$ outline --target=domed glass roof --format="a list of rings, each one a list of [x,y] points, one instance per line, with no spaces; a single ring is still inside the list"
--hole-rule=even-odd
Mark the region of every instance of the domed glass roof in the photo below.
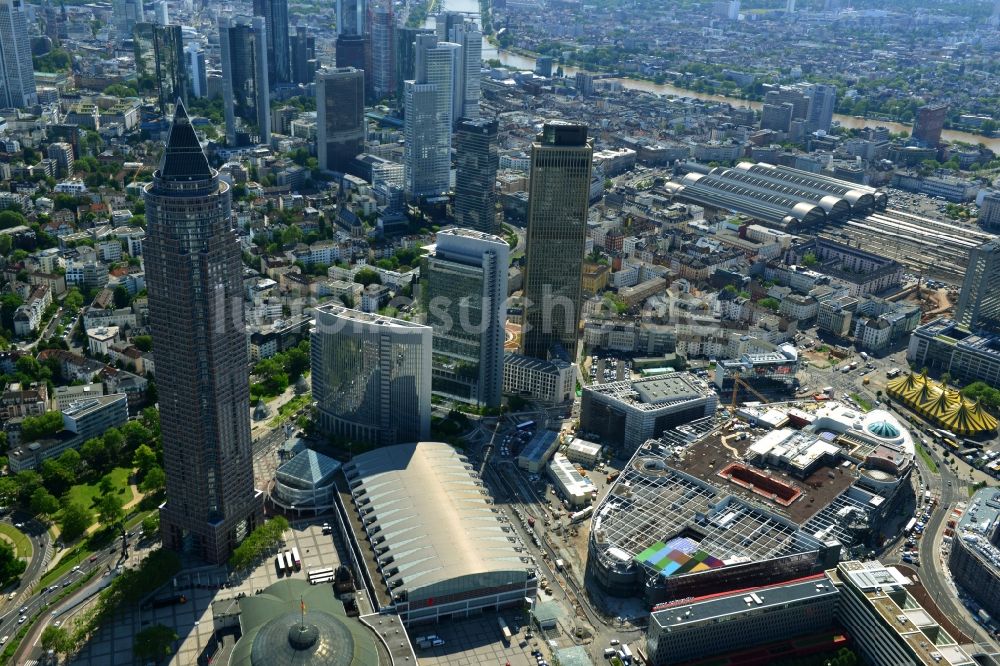
[[[875,436],[885,439],[894,439],[900,436],[900,431],[896,426],[889,422],[884,420],[879,421],[874,421],[867,426],[868,431]]]
[[[350,666],[354,655],[354,640],[350,631],[339,618],[321,611],[305,612],[304,621],[300,613],[290,612],[276,617],[263,626],[254,638],[251,653],[251,666],[288,666],[309,664],[339,666]]]

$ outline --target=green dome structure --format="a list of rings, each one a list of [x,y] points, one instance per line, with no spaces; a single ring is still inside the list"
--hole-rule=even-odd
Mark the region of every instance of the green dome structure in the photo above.
[[[229,662],[230,666],[379,666],[379,658],[375,635],[357,620],[349,617],[328,586],[311,586],[305,580],[290,578],[278,582],[265,589],[261,594],[240,599],[240,622],[242,634],[233,651]]]
[[[896,426],[889,422],[884,420],[879,421],[874,421],[867,426],[868,431],[875,436],[884,439],[895,439],[900,436],[900,432]]]

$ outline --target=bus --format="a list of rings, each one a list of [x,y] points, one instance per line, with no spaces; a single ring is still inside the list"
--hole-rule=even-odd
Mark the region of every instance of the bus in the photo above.
[[[313,569],[308,572],[308,582],[313,585],[331,582],[335,579],[335,570],[332,568],[320,568],[318,569]]]
[[[295,571],[301,571],[301,559],[297,547],[292,547],[291,553],[292,563]]]
[[[516,427],[517,430],[522,431],[528,430],[534,428],[535,424],[534,420],[531,420],[520,423]]]
[[[504,640],[509,643],[512,638],[512,634],[505,621],[502,616],[498,616],[498,623],[500,627]]]
[[[917,522],[916,517],[912,517],[908,522],[905,527],[904,531],[904,535],[909,536],[912,532]]]

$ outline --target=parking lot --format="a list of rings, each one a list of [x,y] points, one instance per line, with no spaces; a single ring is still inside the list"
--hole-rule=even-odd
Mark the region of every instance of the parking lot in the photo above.
[[[416,638],[432,633],[445,642],[441,646],[416,650],[420,665],[447,666],[477,666],[481,664],[520,666],[537,666],[537,659],[531,655],[531,651],[537,649],[538,638],[526,639],[523,626],[508,644],[502,639],[496,613],[488,613],[479,617],[462,620],[450,621],[424,627],[416,626],[409,631]],[[515,616],[512,612],[504,613],[505,620],[513,630],[512,620]]]

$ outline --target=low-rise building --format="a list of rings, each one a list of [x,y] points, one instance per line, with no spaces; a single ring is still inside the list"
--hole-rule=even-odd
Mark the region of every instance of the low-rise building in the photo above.
[[[514,353],[506,353],[504,361],[504,379],[503,392],[508,395],[514,395],[549,404],[565,403],[571,399],[575,390],[576,377],[574,364],[557,359],[547,361]]]
[[[539,430],[523,448],[517,459],[518,466],[532,474],[537,474],[541,472],[551,457],[559,447],[560,440],[559,433],[551,430]]]
[[[100,356],[109,355],[111,347],[119,338],[120,329],[116,326],[108,326],[99,328],[87,329],[88,345],[89,352],[93,355],[98,355]]]
[[[9,385],[0,396],[0,420],[4,421],[15,418],[22,418],[28,416],[37,416],[45,413],[49,407],[48,388],[46,382],[34,383],[29,386],[23,386],[16,382]]]
[[[565,456],[572,462],[588,467],[594,467],[600,459],[603,447],[599,444],[575,437],[567,446],[565,450]]]
[[[579,507],[590,504],[597,489],[591,480],[582,474],[566,456],[556,452],[547,466],[548,473],[560,495],[574,507]]]

